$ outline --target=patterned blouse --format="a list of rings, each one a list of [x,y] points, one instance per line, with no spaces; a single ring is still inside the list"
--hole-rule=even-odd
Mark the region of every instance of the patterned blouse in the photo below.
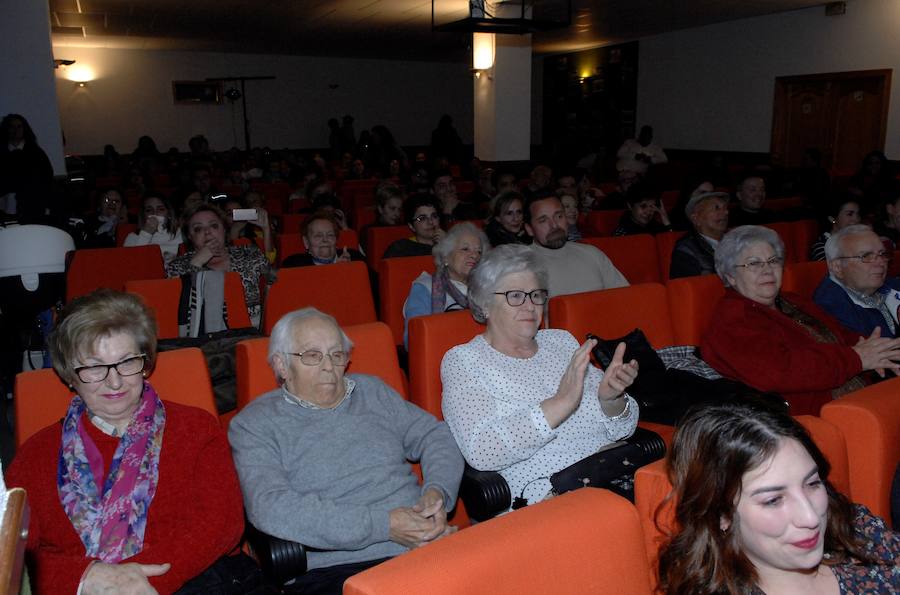
[[[610,417],[602,412],[597,393],[603,372],[590,365],[584,380],[583,398],[575,412],[555,429],[550,427],[539,404],[554,394],[579,342],[565,330],[550,329],[537,331],[538,352],[530,358],[510,357],[496,350],[480,334],[468,343],[452,348],[443,359],[441,368],[443,414],[467,462],[476,469],[498,471],[507,481],[514,498],[521,494],[531,503],[544,499],[551,490],[550,475],[598,451],[601,447],[631,435],[637,424],[639,405],[627,396],[627,407],[618,417]]]
[[[865,564],[854,558],[850,558],[839,564],[829,565],[837,579],[841,595],[891,595],[900,594],[900,534],[888,529],[882,519],[872,514],[865,506],[856,504],[854,508],[854,527],[856,535],[860,537],[866,551],[876,562],[872,564]],[[754,588],[751,595],[766,595],[761,589]],[[826,553],[823,561],[828,564],[829,553]]]
[[[257,246],[228,246],[229,260],[229,271],[237,271],[241,277],[247,306],[251,321],[255,326],[259,326],[261,311],[260,284],[260,278],[268,274],[269,270],[269,264],[266,257]],[[191,251],[184,255],[175,258],[166,266],[167,277],[176,277],[201,270],[191,265],[191,259],[195,253]]]

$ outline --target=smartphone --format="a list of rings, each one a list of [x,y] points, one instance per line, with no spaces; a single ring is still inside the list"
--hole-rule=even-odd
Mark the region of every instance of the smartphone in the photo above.
[[[249,209],[232,209],[232,219],[235,221],[258,221],[258,211],[254,207]]]

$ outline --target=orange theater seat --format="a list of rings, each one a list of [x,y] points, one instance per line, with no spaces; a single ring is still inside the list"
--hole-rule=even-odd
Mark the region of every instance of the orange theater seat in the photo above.
[[[799,261],[795,242],[794,231],[795,227],[791,222],[776,222],[766,224],[763,226],[776,231],[784,244],[785,250],[785,263],[794,263]],[[803,261],[807,258],[804,252]],[[806,250],[808,251],[808,246]]]
[[[132,233],[138,233],[138,226],[132,223],[122,222],[117,224],[116,229],[116,247],[124,247],[124,242],[128,235]]]
[[[387,324],[393,334],[396,345],[403,345],[403,338],[404,320],[402,311],[405,301],[409,295],[412,283],[423,271],[432,274],[435,268],[433,256],[411,257],[383,259],[380,263],[378,273],[380,319]]]
[[[680,197],[680,190],[669,190],[661,193],[660,200],[667,212],[671,212],[677,205]]]
[[[182,283],[178,277],[171,279],[135,280],[125,282],[125,291],[139,295],[153,311],[157,322],[159,338],[178,338],[178,312]],[[252,326],[247,309],[242,283],[239,273],[230,271],[225,273],[224,297],[227,305],[229,328],[244,328]]]
[[[593,245],[605,253],[617,268],[631,284],[657,282],[661,282],[660,269],[654,236],[647,234],[639,234],[635,235],[585,238],[581,242]]]
[[[443,419],[441,410],[442,384],[440,376],[440,366],[445,353],[451,348],[469,341],[484,330],[484,326],[476,322],[468,310],[412,318],[409,322],[409,369],[411,401],[438,418]]]
[[[789,197],[774,199],[769,199],[765,201],[765,207],[770,210],[775,211],[780,211],[798,209],[803,207],[803,196],[792,196],[794,197]]]
[[[784,268],[782,287],[782,291],[797,293],[811,300],[815,290],[827,274],[827,266],[825,261],[809,261],[786,264]]]
[[[651,591],[648,562],[642,543],[640,523],[634,507],[624,499],[605,490],[584,488],[479,524],[387,561],[348,579],[344,586],[344,595],[383,595],[405,593],[492,595],[535,595],[549,593],[607,593],[619,595],[649,595]]]
[[[148,378],[161,399],[201,408],[218,419],[209,373],[203,353],[196,347],[158,353],[155,369]],[[15,434],[18,447],[36,432],[62,419],[73,395],[51,368],[18,373],[15,384]]]
[[[265,334],[270,334],[272,328],[279,318],[288,312],[307,306],[313,306],[335,317],[340,325],[360,324],[377,321],[368,272],[365,264],[361,262],[352,262],[328,265],[280,269],[277,280],[270,287],[265,303],[263,327]]]
[[[374,207],[370,206],[357,206],[354,210],[352,223],[355,230],[360,233],[363,228],[376,222],[376,211]]]
[[[390,331],[381,321],[357,325],[350,325],[342,327],[354,345],[346,372],[367,374],[378,376],[406,399],[408,394],[406,378],[400,367]],[[250,402],[261,395],[278,387],[273,372],[267,361],[269,337],[242,341],[236,345],[237,411],[239,411]]]
[[[278,230],[280,234],[300,234],[303,222],[308,215],[306,214],[299,214],[287,213],[280,216],[280,221]]]
[[[666,285],[671,321],[674,333],[675,343],[681,345],[699,345],[703,334],[710,323],[714,308],[725,292],[722,282],[717,275],[704,275],[670,280]]]
[[[657,251],[661,277],[662,281],[667,281],[669,277],[672,255],[675,245],[680,238],[687,233],[683,231],[671,231],[657,234],[654,238],[656,242]]]
[[[586,334],[590,332],[604,339],[613,339],[627,334],[636,328],[642,330],[655,349],[675,344],[674,333],[670,319],[666,288],[660,283],[646,283],[627,287],[573,294],[554,297],[550,300],[548,316],[551,327],[567,329],[581,342],[585,341]]]
[[[375,227],[370,228],[367,232],[365,251],[368,264],[373,271],[377,271],[385,251],[394,241],[404,238],[410,237],[412,233],[407,225],[401,225],[397,226]]]
[[[850,495],[853,501],[866,505],[873,513],[886,519],[890,519],[890,498],[891,482],[900,459],[900,378],[893,378],[865,388],[824,405],[821,410],[822,418],[838,427],[846,440],[849,467]]]
[[[161,251],[158,245],[135,246],[137,247],[82,249],[67,253],[66,285],[66,302],[100,288],[108,288],[123,291],[125,281],[141,279],[162,279],[166,277]]]
[[[794,250],[798,262],[804,262],[808,260],[811,247],[819,235],[819,224],[816,220],[806,219],[793,222],[792,227]]]
[[[586,220],[586,232],[592,235],[605,236],[612,236],[624,212],[624,209],[617,209],[613,210],[599,210],[588,212]]]

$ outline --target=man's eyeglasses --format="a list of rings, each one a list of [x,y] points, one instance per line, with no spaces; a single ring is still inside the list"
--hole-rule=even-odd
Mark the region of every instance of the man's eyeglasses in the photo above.
[[[322,363],[326,355],[330,358],[332,365],[340,367],[347,365],[349,357],[347,353],[342,351],[338,351],[327,354],[317,350],[308,350],[300,353],[288,352],[285,354],[299,357],[301,363],[308,366],[316,366]]]
[[[422,214],[417,216],[413,218],[413,222],[417,223],[421,223],[429,220],[436,221],[440,221],[440,215],[437,213],[433,213],[429,214]]]
[[[881,260],[887,262],[892,259],[892,254],[886,251],[882,251],[876,252],[870,251],[859,255],[849,256],[842,256],[837,258],[838,260],[851,259],[856,259],[863,263],[869,264],[874,262],[877,260]]]
[[[737,267],[745,268],[749,271],[755,273],[761,273],[764,269],[769,268],[773,269],[782,267],[784,263],[784,259],[781,257],[775,256],[766,260],[755,260],[742,264],[734,265]]]
[[[544,289],[536,289],[530,292],[522,290],[512,290],[504,292],[494,292],[495,295],[504,295],[509,306],[516,307],[521,306],[525,301],[526,297],[531,300],[532,304],[539,306],[546,304],[549,296],[548,290]]]
[[[103,381],[107,378],[110,370],[114,368],[120,376],[131,376],[140,373],[144,370],[147,358],[146,354],[141,354],[123,360],[113,364],[103,364],[75,367],[74,371],[81,382],[88,383],[95,383]]]

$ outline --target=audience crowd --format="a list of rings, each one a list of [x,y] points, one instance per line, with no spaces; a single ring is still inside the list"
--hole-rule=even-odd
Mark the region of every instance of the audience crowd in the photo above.
[[[354,344],[334,318],[303,303],[273,325],[267,359],[279,386],[237,412],[225,434],[210,416],[165,400],[146,379],[156,360],[154,315],[132,295],[103,289],[68,303],[48,341],[53,367],[74,395],[62,423],[39,432],[21,447],[8,473],[8,484],[28,487],[32,508],[29,559],[39,589],[75,592],[175,592],[230,560],[243,528],[241,498],[248,523],[271,536],[307,545],[307,572],[288,587],[296,592],[338,593],[346,577],[448,535],[465,463],[475,470],[499,472],[521,506],[552,497],[551,475],[634,433],[643,406],[627,392],[642,374],[621,343],[603,372],[590,363],[596,341],[545,327],[546,303],[555,296],[626,287],[630,281],[612,258],[590,242],[599,235],[671,237],[665,263],[669,279],[717,274],[725,288],[696,352],[711,373],[785,398],[791,415],[817,415],[821,406],[900,371],[900,281],[889,275],[891,258],[900,245],[900,188],[883,153],[870,153],[854,176],[830,179],[814,150],[799,171],[776,171],[773,167],[676,166],[645,126],[616,153],[585,168],[543,160],[506,170],[470,159],[449,115],[442,117],[426,149],[407,152],[385,125],[355,133],[353,116],[330,120],[327,152],[213,150],[202,134],[189,139],[190,152],[162,151],[145,135],[127,157],[108,144],[102,156],[69,165],[83,168],[84,181],[68,181],[64,200],[52,199],[52,171],[24,116],[9,114],[0,125],[0,223],[46,223],[66,228],[79,248],[156,245],[168,276],[189,279],[180,327],[190,336],[229,329],[221,273],[238,272],[251,324],[262,327],[267,292],[281,269],[419,256],[435,262],[413,277],[402,309],[404,354],[410,319],[467,309],[484,332],[446,352],[441,368],[443,421],[404,399],[380,377],[346,372]],[[885,592],[900,592],[900,538],[867,510],[854,507],[827,482],[828,464],[804,431],[783,412],[754,413],[740,407],[689,414],[667,459],[682,528],[663,550],[660,585],[670,593],[707,592],[753,593],[788,584],[834,594],[868,575]],[[814,218],[821,226],[799,253],[826,264],[812,299],[781,290],[787,247],[771,224]],[[808,555],[778,556],[764,525],[773,514],[749,488],[782,492],[791,536]],[[746,442],[725,483],[703,478],[737,447],[725,440]],[[373,238],[390,228],[394,240],[372,255]],[[809,569],[825,569],[824,576],[809,583]],[[794,196],[786,209],[772,197]],[[606,216],[612,224],[601,232],[595,223]]]

